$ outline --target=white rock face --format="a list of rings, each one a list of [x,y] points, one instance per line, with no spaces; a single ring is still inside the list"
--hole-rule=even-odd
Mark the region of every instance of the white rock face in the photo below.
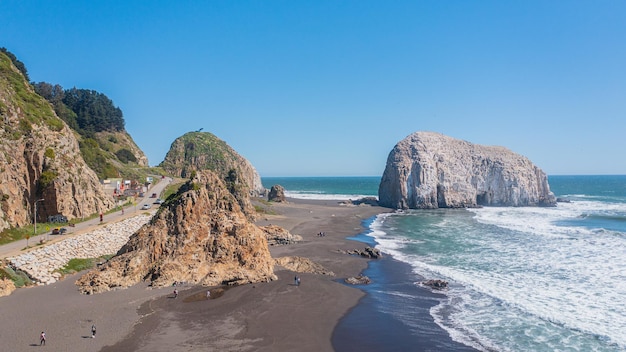
[[[528,159],[503,147],[478,145],[432,132],[416,132],[399,142],[389,154],[385,170],[379,186],[379,205],[397,209],[418,209],[451,208],[486,206],[556,206],[556,198],[549,188],[546,174]]]

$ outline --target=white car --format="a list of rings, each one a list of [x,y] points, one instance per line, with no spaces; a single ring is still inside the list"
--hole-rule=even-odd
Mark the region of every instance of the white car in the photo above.
[[[143,204],[141,208],[143,210],[147,210],[151,208],[151,204],[145,203],[147,204]]]

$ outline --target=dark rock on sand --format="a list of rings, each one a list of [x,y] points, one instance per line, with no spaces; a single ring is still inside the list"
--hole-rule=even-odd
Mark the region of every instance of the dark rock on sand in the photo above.
[[[352,200],[350,199],[339,202],[340,205],[352,205],[359,206],[363,205],[378,206],[378,199],[375,197],[364,197],[356,200]]]
[[[437,279],[429,279],[431,280],[423,281],[422,284],[436,290],[439,290],[447,288],[448,284],[446,281]]]
[[[371,283],[371,279],[368,277],[364,275],[360,275],[353,277],[349,277],[344,280],[347,283],[353,285],[366,285]]]
[[[363,250],[356,249],[350,250],[344,250],[338,249],[337,252],[345,254],[354,255],[356,255],[372,259],[377,259],[382,258],[382,252],[379,250],[375,248],[371,247],[365,247],[365,249]]]
[[[280,185],[275,185],[271,187],[271,188],[268,195],[268,200],[274,202],[286,202],[285,193],[285,188]]]

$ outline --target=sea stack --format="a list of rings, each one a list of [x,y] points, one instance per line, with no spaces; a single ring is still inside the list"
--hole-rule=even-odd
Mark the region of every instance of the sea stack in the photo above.
[[[379,187],[379,202],[381,206],[398,209],[417,209],[458,208],[488,206],[556,206],[556,198],[550,190],[546,174],[527,158],[503,147],[478,145],[432,132],[415,132],[398,143],[389,154],[384,172]]]

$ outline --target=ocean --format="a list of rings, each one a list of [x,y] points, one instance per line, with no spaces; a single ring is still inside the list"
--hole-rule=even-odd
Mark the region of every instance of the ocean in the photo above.
[[[431,351],[626,351],[626,176],[549,176],[550,187],[556,196],[569,200],[551,208],[488,207],[476,209],[415,210],[385,213],[364,222],[369,230],[352,238],[374,245],[390,258],[371,262],[365,274],[374,278],[374,284],[360,287],[368,294],[338,325],[333,342],[337,350],[349,350],[345,342],[356,343],[350,336],[358,335],[358,342],[372,351],[415,350],[410,346],[419,346]],[[379,177],[323,177],[319,178],[262,178],[265,187],[281,184],[289,197],[316,199],[357,199],[364,196],[377,196]],[[441,279],[449,282],[448,288],[440,293],[427,291],[420,283],[426,279]],[[441,340],[441,331],[451,338]]]

